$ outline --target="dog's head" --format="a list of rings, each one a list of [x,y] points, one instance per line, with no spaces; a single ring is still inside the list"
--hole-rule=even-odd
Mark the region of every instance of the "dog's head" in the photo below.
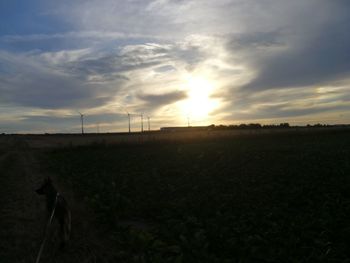
[[[43,183],[39,188],[35,190],[37,194],[41,195],[45,195],[49,194],[50,190],[51,192],[52,186],[52,181],[50,177],[46,177],[46,178]]]

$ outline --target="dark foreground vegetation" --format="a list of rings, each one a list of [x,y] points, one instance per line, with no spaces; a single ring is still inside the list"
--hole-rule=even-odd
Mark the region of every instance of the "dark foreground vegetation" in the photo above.
[[[179,142],[138,145],[100,145],[60,149],[49,154],[50,170],[57,173],[62,181],[70,183],[97,216],[97,225],[111,241],[107,249],[115,251],[115,259],[119,262],[350,262],[350,132],[332,132],[296,134],[270,134],[191,142]]]

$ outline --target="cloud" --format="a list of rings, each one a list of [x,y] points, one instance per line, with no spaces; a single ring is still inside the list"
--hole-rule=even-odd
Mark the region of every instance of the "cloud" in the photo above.
[[[51,109],[70,108],[83,108],[100,107],[112,101],[118,95],[125,97],[142,92],[148,92],[145,88],[148,84],[149,89],[155,89],[159,92],[164,92],[163,101],[167,98],[169,89],[160,87],[159,78],[165,81],[164,76],[174,76],[178,74],[177,68],[193,68],[202,60],[206,59],[205,51],[191,40],[187,40],[170,44],[148,43],[122,46],[109,50],[98,48],[86,48],[74,50],[47,51],[43,52],[37,51],[23,53],[5,52],[0,52],[0,89],[2,93],[2,101],[16,105]],[[154,79],[142,84],[137,88],[140,81],[146,74],[154,74]],[[154,103],[155,108],[161,104]],[[137,95],[134,99],[140,99]]]
[[[311,9],[306,13],[309,15],[301,18],[299,13],[294,13],[295,23],[288,27],[273,31],[252,33],[252,32],[235,37],[229,42],[228,48],[234,52],[234,50],[242,50],[242,58],[246,60],[243,62],[250,66],[257,74],[252,80],[241,88],[246,91],[253,90],[259,91],[260,90],[284,88],[289,87],[303,87],[313,85],[318,85],[348,77],[350,73],[350,34],[346,33],[350,19],[350,5],[344,1],[336,1],[327,4],[323,2],[319,6],[318,13],[318,20],[312,19]],[[328,13],[325,9],[329,8]]]
[[[269,120],[269,123],[277,123],[282,120],[294,123],[298,118],[306,116],[306,121],[310,122],[314,122],[314,118],[311,116],[317,116],[318,120],[315,122],[320,122],[320,120],[326,121],[330,121],[332,123],[344,123],[349,116],[342,116],[342,113],[349,112],[350,108],[350,104],[326,105],[317,106],[306,108],[308,107],[301,107],[297,105],[289,104],[283,104],[279,105],[272,105],[260,107],[254,111],[246,112],[240,112],[238,111],[233,114],[230,114],[227,118],[234,122],[238,122],[242,123],[260,121]],[[325,118],[330,115],[334,116],[331,118]],[[323,120],[318,118],[323,115]],[[332,114],[336,112],[336,115]]]
[[[175,92],[170,92],[162,94],[157,95],[155,94],[142,94],[138,95],[138,98],[145,102],[147,102],[146,103],[148,107],[157,108],[161,106],[168,105],[184,99],[187,98],[187,94],[183,91],[173,91]]]
[[[324,116],[324,120],[333,123],[346,123],[350,115],[342,113],[349,112],[350,108],[349,98],[350,86],[350,82],[346,81],[341,84],[343,85],[335,86],[311,87],[296,88],[272,89],[242,95],[238,93],[236,97],[227,100],[228,104],[225,108],[220,111],[223,113],[223,119],[241,122],[252,121],[259,122],[259,120],[271,122],[277,122],[284,119],[294,123],[293,118],[297,119],[304,116],[304,122],[309,120],[319,119],[315,122],[322,122],[322,116]]]
[[[1,98],[2,102],[10,103],[16,105],[31,107],[58,109],[59,108],[72,107],[76,108],[85,107],[94,107],[109,101],[115,93],[110,87],[103,85],[97,86],[79,79],[66,72],[61,72],[52,68],[48,67],[35,57],[28,55],[18,55],[2,52],[0,55],[1,64],[6,64],[5,72],[0,70],[0,84]]]

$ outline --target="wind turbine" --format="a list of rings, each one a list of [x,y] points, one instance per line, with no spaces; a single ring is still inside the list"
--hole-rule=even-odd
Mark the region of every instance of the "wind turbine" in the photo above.
[[[150,131],[150,116],[147,116],[148,122],[148,131]]]
[[[141,132],[143,132],[143,113],[141,113],[140,117],[141,115]]]
[[[134,115],[130,113],[129,113],[126,107],[125,106],[118,103],[114,104],[114,106],[116,106],[126,113],[128,117],[128,132],[131,133],[131,115]]]
[[[80,115],[81,121],[81,132],[83,136],[84,133],[84,116],[81,112],[77,111]]]
[[[128,119],[128,130],[130,134],[131,132],[130,118],[130,116],[131,114],[126,110],[124,111],[127,113]]]

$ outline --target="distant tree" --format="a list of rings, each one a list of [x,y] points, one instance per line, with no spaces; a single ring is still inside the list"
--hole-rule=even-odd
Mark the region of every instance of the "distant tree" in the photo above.
[[[252,123],[248,125],[249,128],[258,129],[262,127],[261,124],[257,123]]]
[[[289,123],[280,123],[280,125],[279,126],[283,128],[289,128],[290,127]]]

